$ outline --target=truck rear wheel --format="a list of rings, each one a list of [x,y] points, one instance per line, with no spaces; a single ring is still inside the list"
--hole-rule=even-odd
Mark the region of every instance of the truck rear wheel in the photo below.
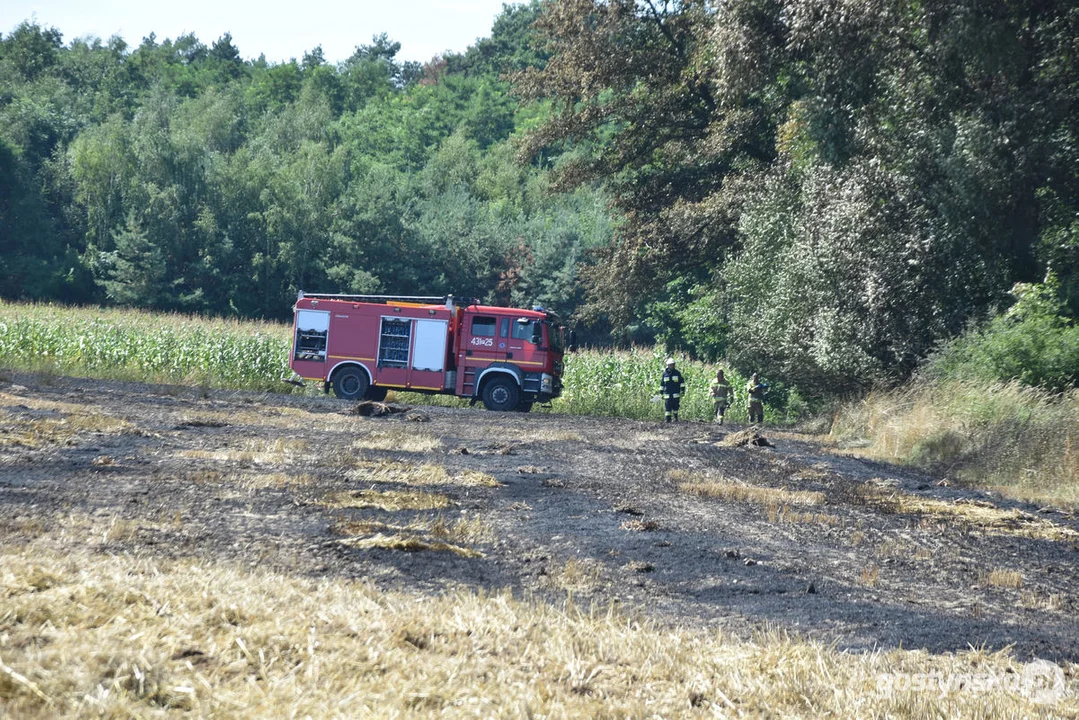
[[[513,380],[506,377],[495,377],[486,383],[484,387],[482,397],[485,407],[492,411],[512,411],[518,406],[520,396],[519,388]]]
[[[381,402],[385,400],[389,391],[386,387],[374,386],[370,386],[365,394],[365,398],[372,401]]]
[[[342,399],[351,400],[363,399],[368,391],[369,383],[366,373],[362,369],[355,367],[345,367],[335,373],[333,379],[332,384],[335,396]]]

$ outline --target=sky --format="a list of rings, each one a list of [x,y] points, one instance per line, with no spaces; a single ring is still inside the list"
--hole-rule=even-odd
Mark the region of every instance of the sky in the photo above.
[[[385,32],[391,40],[402,43],[397,60],[424,62],[445,51],[462,52],[479,38],[488,37],[494,20],[501,11],[504,0],[317,0],[310,2],[269,0],[1,0],[0,5],[0,33],[7,35],[25,20],[35,20],[39,25],[60,30],[65,44],[78,37],[95,36],[105,41],[117,34],[133,49],[152,31],[160,41],[193,32],[207,47],[228,31],[244,59],[255,59],[262,53],[270,63],[302,58],[303,54],[321,44],[326,61],[334,63],[348,59],[357,45],[370,44],[373,36]]]

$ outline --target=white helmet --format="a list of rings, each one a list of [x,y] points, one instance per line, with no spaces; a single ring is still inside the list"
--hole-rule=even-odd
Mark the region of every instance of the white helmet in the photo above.
[[[675,359],[672,357],[668,357],[665,364],[669,366],[675,365]]]

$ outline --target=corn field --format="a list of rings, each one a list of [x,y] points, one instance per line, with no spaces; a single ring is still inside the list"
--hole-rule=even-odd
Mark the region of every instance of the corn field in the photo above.
[[[84,308],[0,302],[0,367],[22,370],[111,379],[184,384],[233,389],[290,392],[294,389],[280,381],[292,374],[287,365],[290,343],[290,326],[280,323],[215,319],[189,315],[153,313],[129,309]],[[565,356],[564,395],[553,402],[550,412],[660,420],[663,416],[662,401],[657,398],[666,354],[657,348],[637,347],[627,350],[587,349]],[[707,389],[717,367],[676,356],[688,385],[679,416],[684,420],[711,420],[713,407]],[[735,396],[726,418],[734,422],[746,421],[745,377],[724,367]],[[404,402],[460,406],[468,402],[454,397],[400,393],[396,398]],[[765,405],[768,422],[786,421],[785,409]]]
[[[657,348],[635,347],[629,350],[587,349],[567,356],[563,396],[553,402],[553,411],[587,415],[597,415],[660,420],[663,416],[663,402],[658,398],[660,381],[667,355]],[[707,392],[718,367],[676,356],[677,367],[684,376],[686,384],[686,395],[682,398],[679,416],[683,420],[712,420],[713,404]],[[726,366],[722,366],[735,396],[726,416],[729,421],[744,422],[747,418],[745,385],[748,380]]]
[[[288,375],[289,327],[278,323],[214,319],[176,314],[158,314],[126,309],[76,308],[46,305],[0,303],[0,366],[15,369],[125,380],[192,384],[234,389],[287,391],[291,387],[280,382]]]
[[[663,420],[663,401],[658,398],[660,381],[667,355],[657,348],[635,347],[628,350],[590,348],[566,355],[562,396],[552,401],[550,408],[535,405],[534,412],[549,412],[580,415],[622,417],[643,420]],[[716,366],[676,357],[678,368],[686,379],[686,395],[682,400],[679,416],[681,420],[711,421],[713,414],[713,405],[708,393],[709,384],[715,375]],[[747,420],[745,387],[747,379],[724,365],[723,369],[734,394],[734,399],[726,414],[726,420],[742,423]],[[467,400],[446,396],[426,396],[414,393],[396,393],[391,399],[411,404],[429,404],[458,407],[468,406]],[[786,419],[765,405],[766,421],[774,422]]]

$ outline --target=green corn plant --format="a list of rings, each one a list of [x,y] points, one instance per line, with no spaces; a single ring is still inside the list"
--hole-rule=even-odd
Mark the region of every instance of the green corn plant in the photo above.
[[[201,384],[225,388],[287,391],[290,386],[279,383],[288,374],[289,328],[284,324],[204,318],[177,314],[156,314],[133,310],[60,307],[62,306],[0,303],[0,364],[12,369],[39,370],[101,378]]]

